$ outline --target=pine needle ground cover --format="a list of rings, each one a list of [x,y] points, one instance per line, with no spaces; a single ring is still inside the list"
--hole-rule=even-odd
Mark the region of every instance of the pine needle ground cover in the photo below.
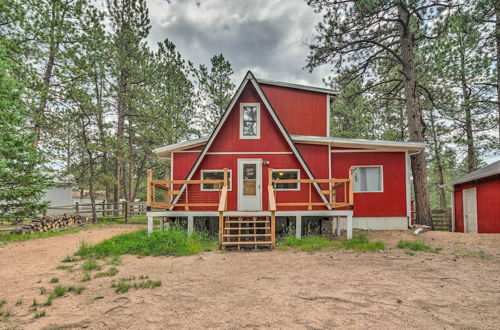
[[[279,243],[279,248],[283,250],[287,250],[291,248],[310,253],[320,250],[345,249],[350,249],[362,252],[373,252],[385,249],[385,245],[383,242],[379,241],[370,242],[368,238],[364,235],[357,235],[353,239],[340,241],[333,241],[321,236],[308,236],[304,238],[297,238],[294,236],[288,236],[282,239]]]
[[[144,256],[182,256],[196,254],[200,252],[214,249],[218,243],[216,239],[204,233],[194,232],[189,236],[184,229],[173,228],[162,231],[156,231],[148,235],[147,231],[143,230],[131,233],[122,234],[111,238],[95,245],[90,245],[82,244],[76,255],[87,258],[102,258],[119,255],[130,254]]]

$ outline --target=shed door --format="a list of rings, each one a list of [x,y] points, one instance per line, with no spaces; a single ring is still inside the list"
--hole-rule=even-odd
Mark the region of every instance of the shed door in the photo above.
[[[246,211],[249,210],[253,211],[262,209],[261,204],[261,177],[262,159],[238,159],[238,210]]]
[[[478,233],[477,218],[477,207],[476,192],[476,188],[467,189],[463,190],[464,217],[464,232],[474,233]]]

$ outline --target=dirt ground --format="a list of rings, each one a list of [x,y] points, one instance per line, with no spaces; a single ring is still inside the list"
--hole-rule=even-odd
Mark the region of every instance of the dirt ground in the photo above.
[[[328,251],[311,254],[291,251],[227,252],[214,251],[187,257],[148,257],[124,256],[117,275],[113,277],[94,278],[88,282],[80,282],[82,271],[57,270],[62,258],[76,250],[81,241],[96,242],[119,233],[137,229],[131,226],[109,226],[102,228],[56,237],[9,244],[0,248],[0,299],[8,300],[3,310],[11,310],[13,315],[0,321],[0,328],[53,329],[67,329],[76,328],[103,329],[242,328],[320,329],[333,328],[427,328],[498,329],[500,322],[500,235],[488,235],[430,232],[414,237],[409,231],[367,232],[370,237],[384,241],[387,248],[386,252],[360,253],[349,251]],[[39,293],[41,288],[52,289],[56,284],[48,283],[52,277],[58,277],[60,285],[84,285],[87,289],[80,295],[70,293],[54,300],[52,305],[38,309],[47,311],[45,317],[35,318],[29,307],[34,297],[41,303],[47,298]],[[162,281],[162,286],[152,289],[131,289],[128,293],[118,294],[111,286],[111,281],[121,277],[147,275],[149,279]],[[418,252],[414,257],[395,247],[400,239],[419,240],[444,249],[439,254]],[[16,306],[17,299],[22,299],[23,303]]]

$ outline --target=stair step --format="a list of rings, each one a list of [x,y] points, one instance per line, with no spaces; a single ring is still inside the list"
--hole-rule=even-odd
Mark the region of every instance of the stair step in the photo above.
[[[269,230],[272,228],[268,227],[240,227],[242,228],[236,227],[224,227],[224,230]]]
[[[237,242],[239,241],[234,242],[224,241],[223,240],[222,245],[269,245],[273,243],[270,241],[243,241]]]
[[[223,234],[223,237],[271,237],[271,234]]]

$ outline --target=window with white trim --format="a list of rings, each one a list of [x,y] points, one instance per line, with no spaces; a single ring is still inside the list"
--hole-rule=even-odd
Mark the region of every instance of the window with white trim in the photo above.
[[[293,180],[300,179],[300,173],[298,169],[273,169],[272,176],[273,180]],[[300,190],[300,183],[274,183],[275,190],[280,191],[295,191]]]
[[[204,180],[223,180],[224,178],[224,170],[201,170],[201,179]],[[201,191],[219,191],[223,187],[221,186],[219,190],[219,188],[218,184],[210,183],[205,183],[201,184]],[[232,174],[232,170],[228,170],[228,190],[231,190],[232,187],[231,182]]]
[[[354,179],[354,192],[383,192],[383,170],[382,166],[356,166],[353,173]]]
[[[240,103],[240,139],[260,139],[260,103]]]

